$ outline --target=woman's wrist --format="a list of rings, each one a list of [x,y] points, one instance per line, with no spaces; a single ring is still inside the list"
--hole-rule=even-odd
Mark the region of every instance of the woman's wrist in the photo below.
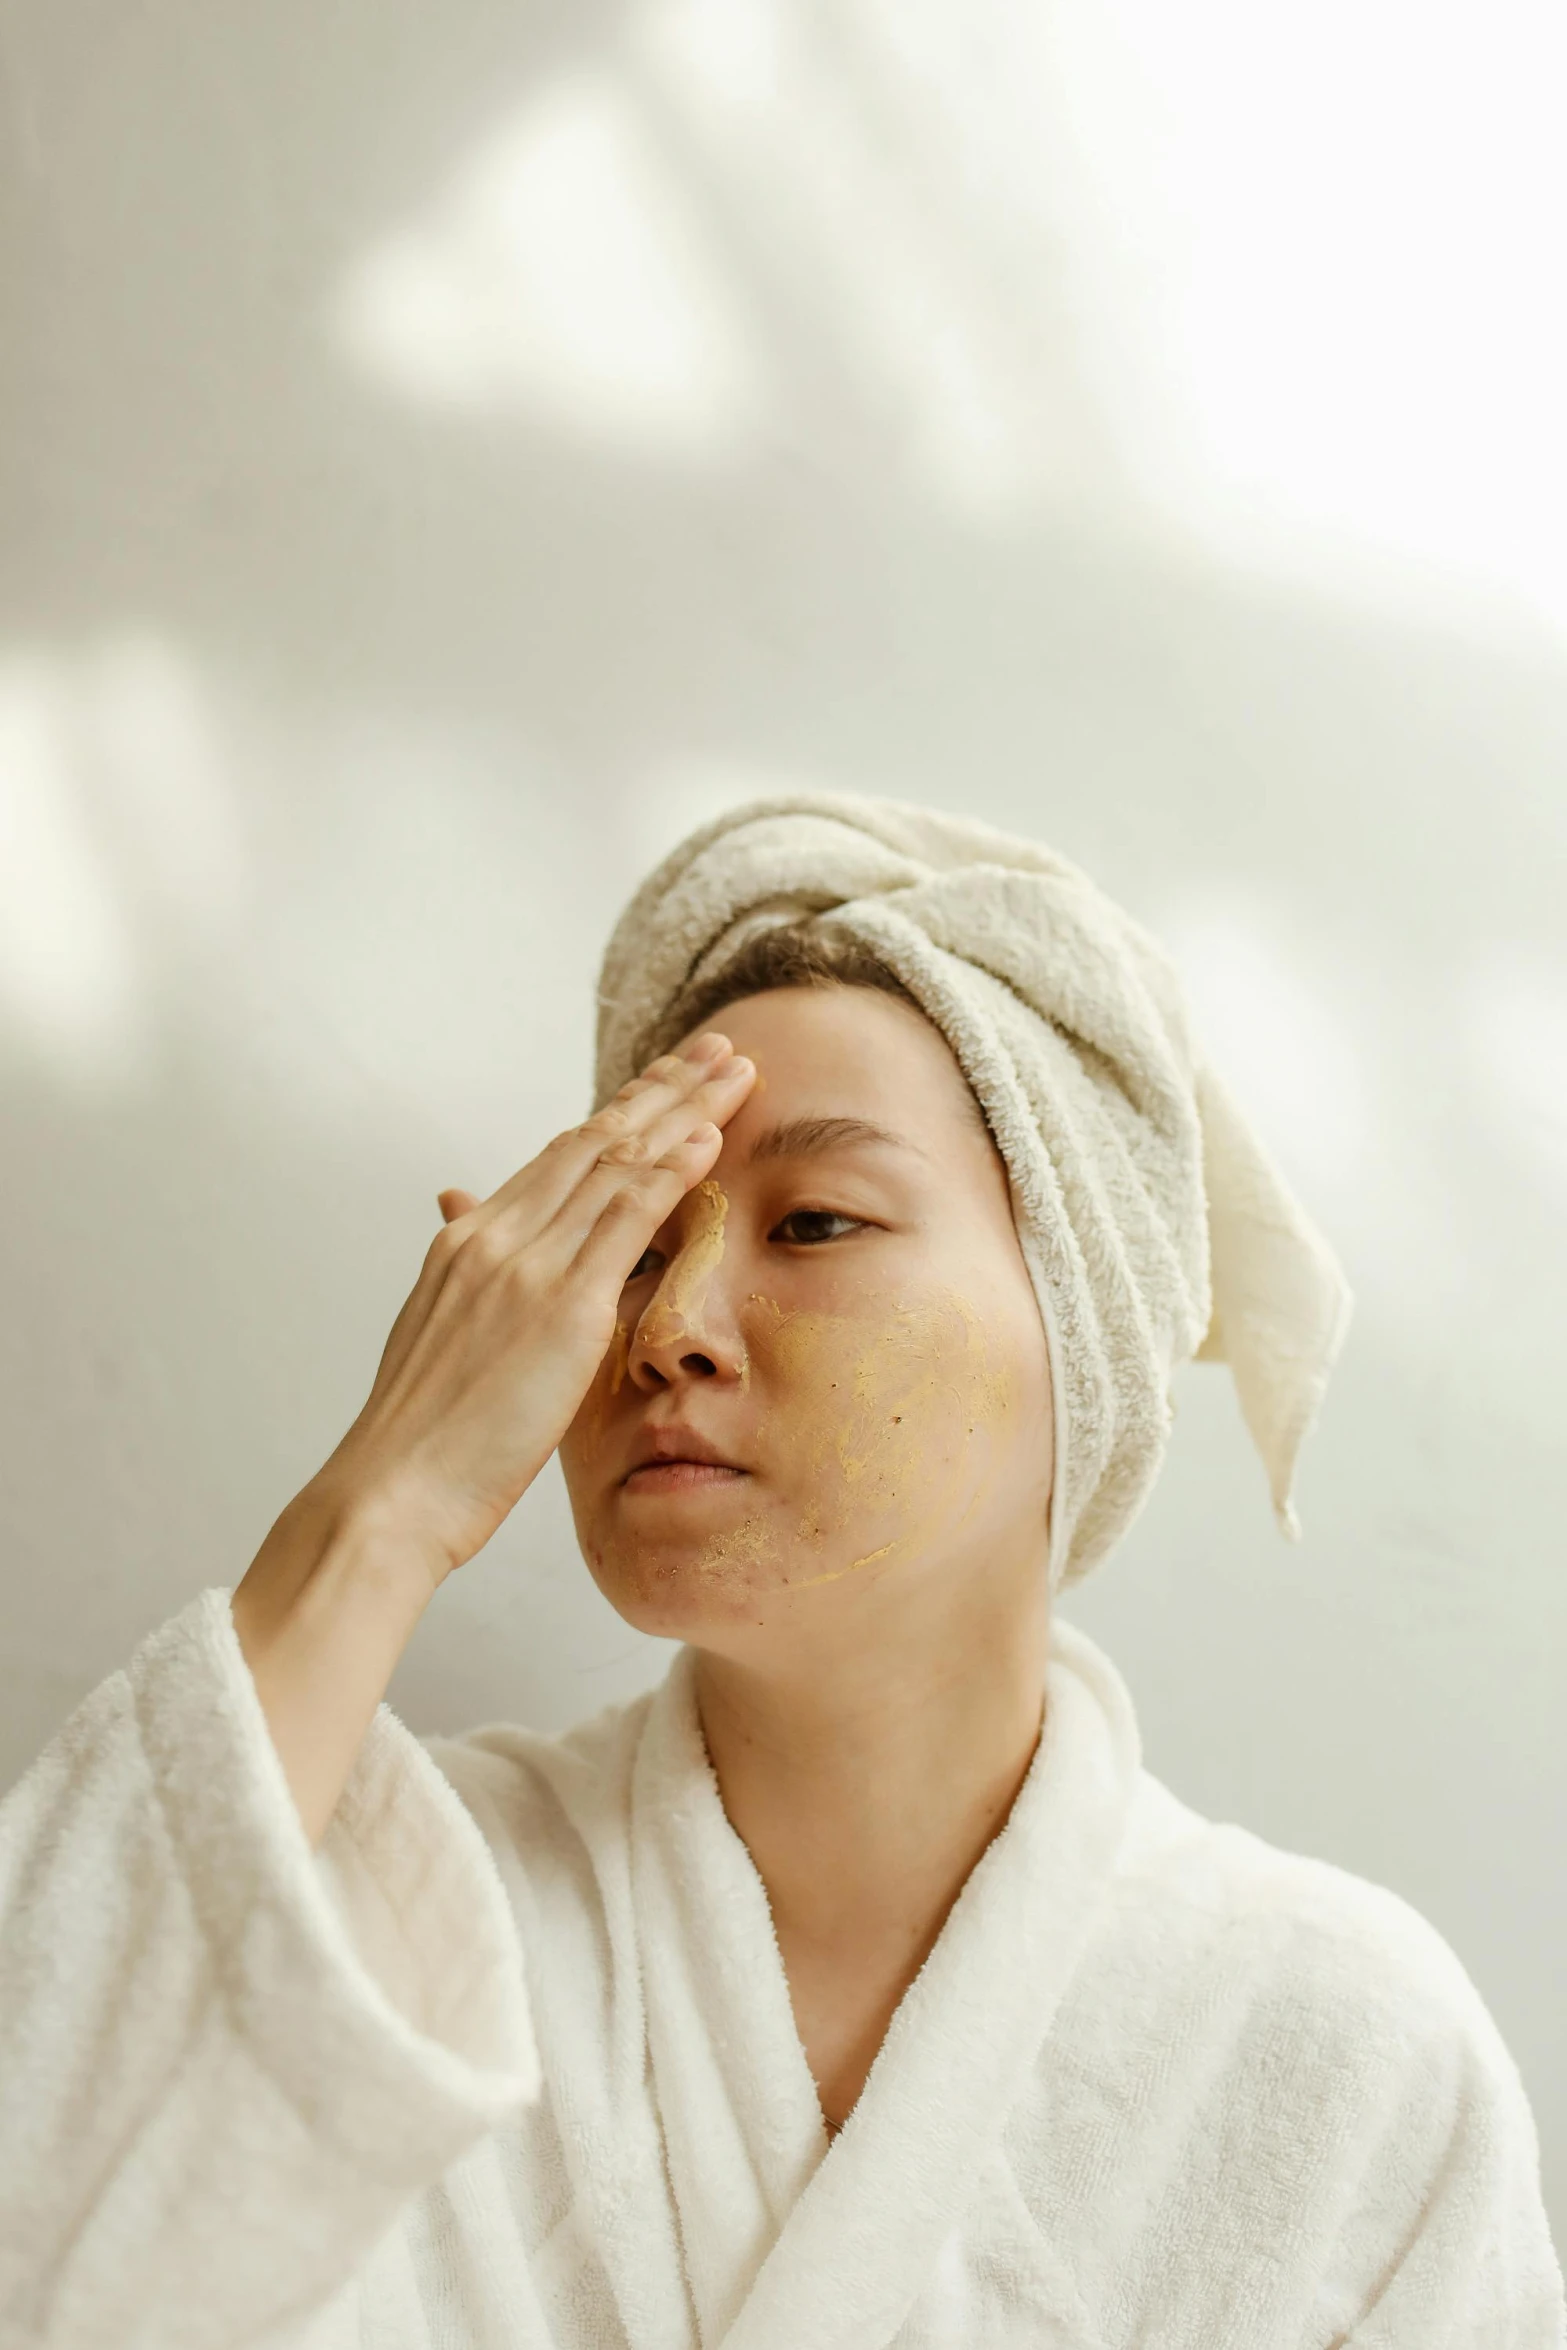
[[[415,1621],[449,1570],[449,1562],[421,1535],[417,1510],[401,1505],[390,1492],[338,1476],[331,1462],[292,1499],[272,1527],[235,1596],[251,1585],[257,1620],[279,1616],[327,1592],[340,1598],[350,1591],[370,1594],[396,1618],[411,1612]]]

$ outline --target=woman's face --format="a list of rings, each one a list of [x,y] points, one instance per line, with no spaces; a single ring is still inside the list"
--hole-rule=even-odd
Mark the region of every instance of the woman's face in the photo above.
[[[848,1588],[918,1589],[964,1577],[1044,1573],[1052,1463],[1050,1378],[1044,1332],[1014,1229],[1004,1168],[944,1038],[903,1000],[863,986],[775,990],[728,1005],[713,1020],[757,1066],[757,1084],[728,1128],[713,1174],[672,1215],[623,1289],[615,1340],[560,1448],[578,1535],[594,1578],[621,1615],[649,1632],[723,1647],[726,1632],[829,1606]]]

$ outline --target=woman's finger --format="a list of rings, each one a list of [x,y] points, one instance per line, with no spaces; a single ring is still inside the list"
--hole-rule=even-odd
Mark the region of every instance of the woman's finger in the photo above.
[[[607,1200],[577,1253],[574,1270],[590,1287],[603,1280],[616,1297],[655,1234],[686,1193],[708,1174],[722,1147],[722,1130],[711,1122],[678,1141],[655,1162],[624,1180]]]
[[[669,1112],[703,1085],[712,1066],[730,1051],[728,1039],[716,1031],[694,1039],[682,1052],[662,1055],[581,1125],[561,1132],[475,1211],[481,1223],[505,1214],[516,1226],[519,1244],[547,1225],[606,1150],[632,1143],[653,1121]]]
[[[672,1153],[708,1124],[720,1129],[734,1116],[751,1091],[755,1078],[754,1064],[741,1056],[732,1056],[713,1076],[635,1135],[623,1139],[602,1153],[545,1229],[537,1235],[541,1247],[567,1258],[576,1258],[615,1194],[629,1185],[645,1168],[664,1165]]]
[[[471,1213],[482,1204],[476,1195],[457,1187],[448,1187],[437,1194],[437,1202],[445,1223],[450,1223],[460,1215]]]

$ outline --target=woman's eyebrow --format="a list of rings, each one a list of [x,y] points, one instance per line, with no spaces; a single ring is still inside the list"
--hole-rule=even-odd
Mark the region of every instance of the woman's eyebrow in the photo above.
[[[866,1119],[852,1116],[804,1116],[785,1121],[763,1131],[754,1141],[748,1154],[748,1163],[776,1159],[813,1157],[838,1149],[877,1145],[918,1152],[919,1146],[906,1137]]]

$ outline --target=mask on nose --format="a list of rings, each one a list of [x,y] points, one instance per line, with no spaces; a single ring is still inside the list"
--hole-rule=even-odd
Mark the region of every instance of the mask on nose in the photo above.
[[[709,1284],[724,1254],[724,1231],[729,1202],[723,1187],[710,1178],[702,1182],[690,1196],[685,1232],[679,1250],[668,1266],[637,1327],[634,1344],[647,1351],[678,1344],[684,1337],[700,1332],[700,1319]]]

